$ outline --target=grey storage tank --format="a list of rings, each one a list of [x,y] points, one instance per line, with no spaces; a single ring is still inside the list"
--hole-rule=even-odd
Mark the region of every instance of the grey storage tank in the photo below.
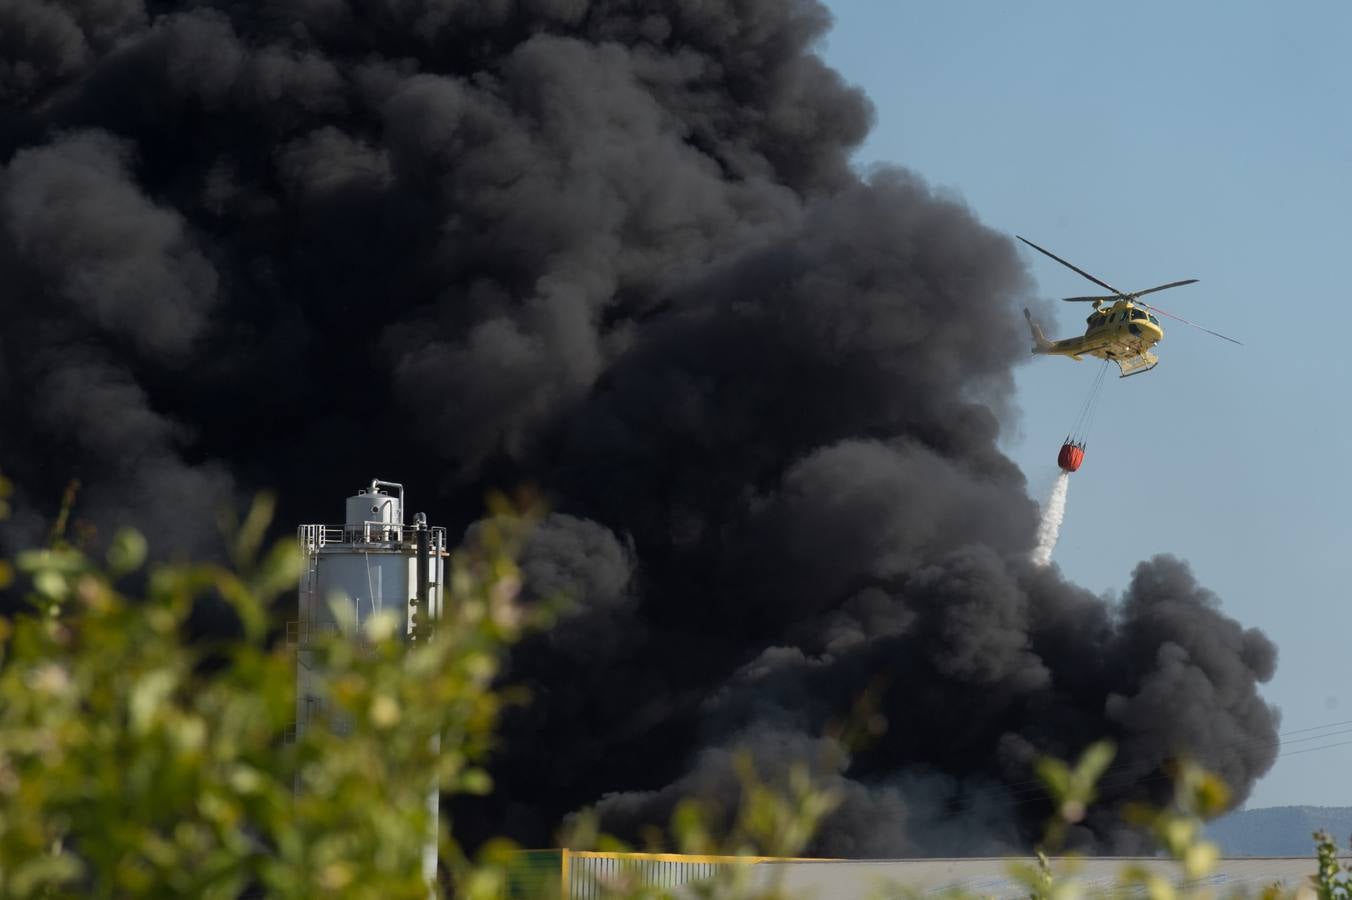
[[[448,553],[445,527],[428,527],[425,515],[419,512],[410,526],[404,523],[405,498],[403,484],[376,479],[346,500],[344,523],[300,525],[297,536],[304,561],[299,586],[298,619],[288,630],[297,655],[296,734],[301,737],[310,723],[327,716],[327,676],[312,648],[323,635],[340,634],[360,643],[367,623],[377,614],[394,618],[396,633],[409,640],[417,629],[429,628],[441,615]],[[432,839],[424,853],[424,876],[434,882],[437,862],[435,832],[439,797],[433,789],[427,800],[433,823]],[[329,718],[329,724],[341,733],[342,723]]]

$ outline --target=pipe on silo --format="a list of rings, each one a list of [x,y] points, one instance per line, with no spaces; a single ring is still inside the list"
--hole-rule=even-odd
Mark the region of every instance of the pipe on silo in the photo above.
[[[397,496],[399,501],[398,510],[398,517],[394,524],[402,526],[404,521],[403,517],[404,509],[404,484],[378,479],[372,479],[370,487],[370,493],[374,495],[378,493],[381,487],[385,487],[396,488],[398,492]]]
[[[432,625],[430,617],[430,588],[429,584],[430,536],[425,513],[415,514],[416,543],[415,594],[415,607],[417,611],[419,629],[425,635],[430,635]]]

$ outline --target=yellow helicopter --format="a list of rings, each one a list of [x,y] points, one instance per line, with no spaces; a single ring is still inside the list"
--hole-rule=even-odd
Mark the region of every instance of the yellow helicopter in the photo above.
[[[1241,342],[1139,300],[1144,295],[1197,282],[1197,279],[1181,280],[1134,292],[1123,292],[1026,239],[1016,235],[1019,240],[1112,293],[1108,295],[1063,298],[1068,302],[1091,302],[1094,310],[1087,319],[1085,336],[1054,341],[1048,340],[1026,308],[1024,312],[1034,339],[1033,353],[1066,356],[1079,361],[1085,355],[1117,363],[1123,377],[1142,373],[1154,368],[1160,360],[1150,349],[1164,337],[1163,329],[1155,313],[1174,319],[1236,344]]]

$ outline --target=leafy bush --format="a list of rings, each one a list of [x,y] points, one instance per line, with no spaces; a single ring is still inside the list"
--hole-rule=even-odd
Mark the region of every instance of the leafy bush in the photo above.
[[[503,513],[481,530],[476,546],[455,552],[451,565],[449,618],[431,639],[409,645],[394,633],[394,620],[376,616],[358,639],[319,638],[314,651],[330,672],[336,729],[320,721],[295,740],[287,739],[295,716],[295,655],[273,628],[268,604],[296,584],[299,567],[293,541],[258,554],[271,507],[266,499],[255,506],[234,540],[235,569],[200,563],[161,564],[144,573],[145,541],[131,531],[115,536],[101,565],[64,544],[21,553],[13,567],[31,583],[30,612],[0,622],[0,894],[7,896],[164,896],[233,897],[253,888],[275,896],[427,897],[419,862],[432,825],[425,799],[433,784],[444,794],[488,792],[490,784],[482,767],[504,696],[492,688],[502,651],[522,626],[512,559],[530,517]],[[499,870],[471,865],[441,824],[439,853],[462,897],[492,897],[500,892]],[[229,604],[243,632],[235,638],[190,643],[184,635],[194,606],[207,600]],[[117,586],[130,579],[146,586],[131,600]]]

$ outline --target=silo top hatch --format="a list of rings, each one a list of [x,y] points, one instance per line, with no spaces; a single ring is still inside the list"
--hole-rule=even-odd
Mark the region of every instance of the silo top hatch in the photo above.
[[[402,526],[403,522],[404,489],[402,484],[373,479],[369,487],[361,490],[355,495],[347,498],[345,524],[349,527],[361,528],[368,523],[387,526]],[[385,489],[394,489],[398,492],[393,494]]]

